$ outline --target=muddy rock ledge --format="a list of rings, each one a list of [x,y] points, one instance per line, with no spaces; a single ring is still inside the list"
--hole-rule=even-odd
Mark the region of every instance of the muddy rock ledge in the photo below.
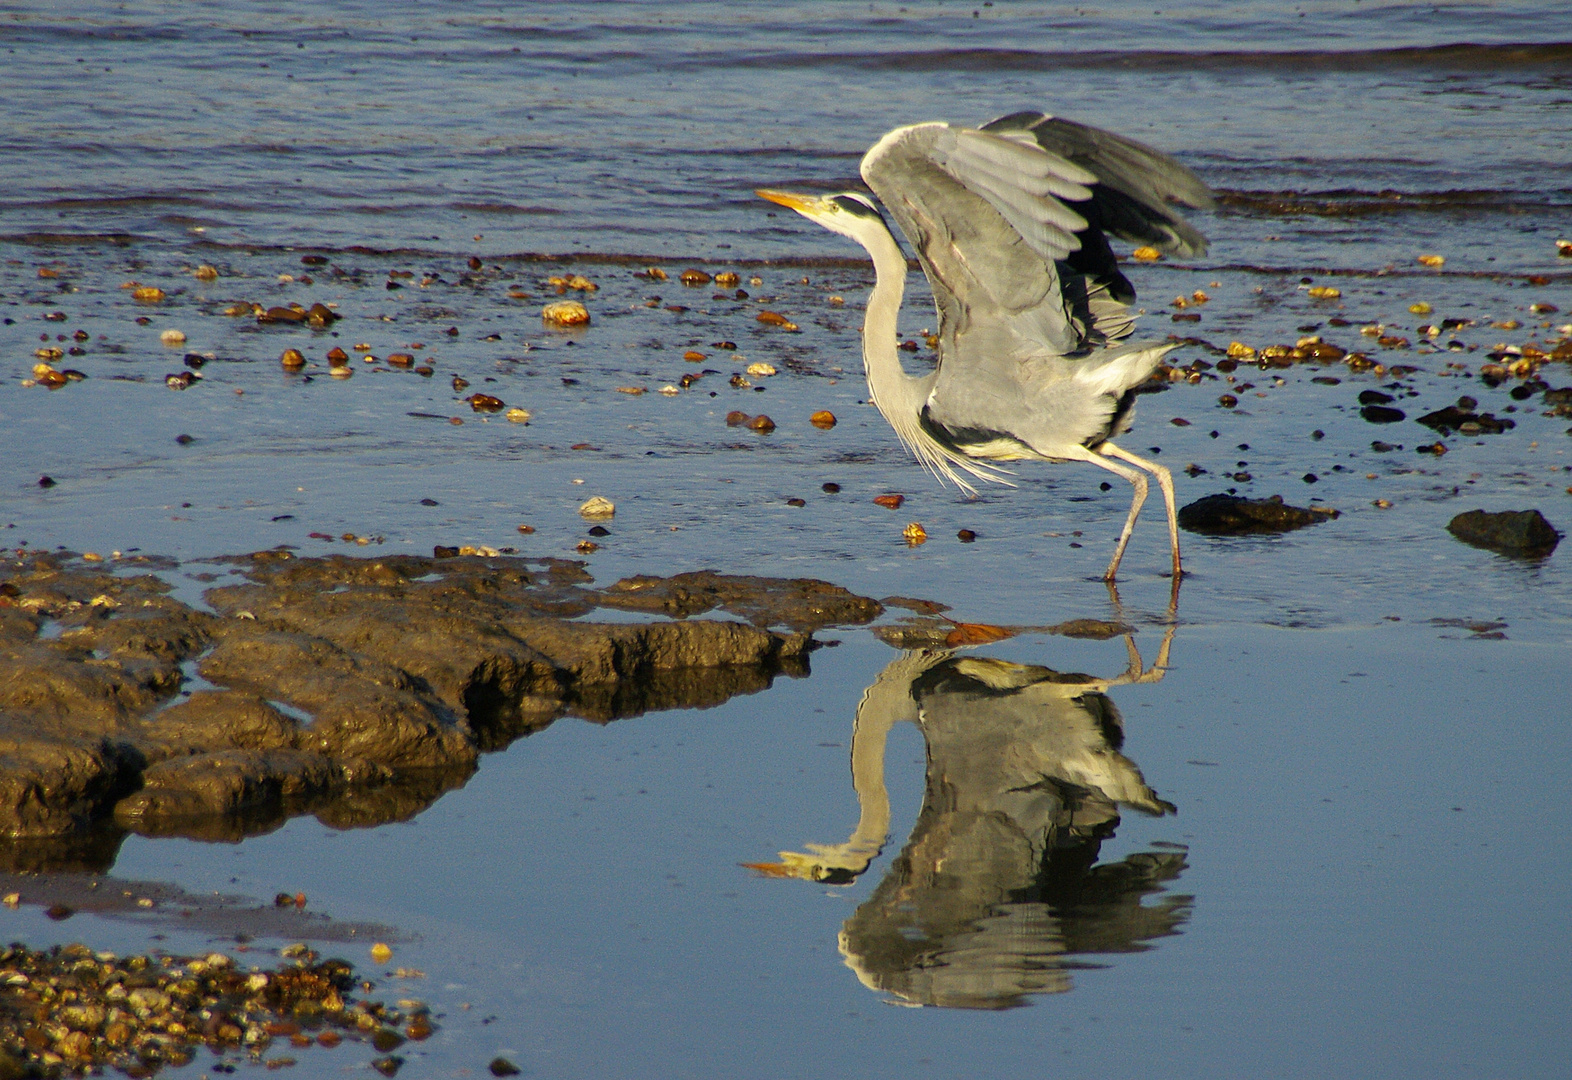
[[[409,818],[473,773],[478,757],[569,714],[600,723],[657,709],[710,706],[767,688],[777,674],[804,675],[815,629],[870,622],[883,611],[879,603],[822,582],[691,573],[669,578],[636,577],[597,589],[579,562],[501,557],[304,558],[283,549],[212,561],[195,577],[211,582],[204,611],[176,600],[155,570],[174,571],[175,563],[147,558],[92,563],[64,553],[14,553],[0,565],[0,869],[103,869],[127,832],[229,839],[271,829],[292,814],[312,812],[332,827],[353,827]],[[649,614],[649,622],[608,624],[579,620],[600,607]],[[719,609],[748,621],[692,618]]]

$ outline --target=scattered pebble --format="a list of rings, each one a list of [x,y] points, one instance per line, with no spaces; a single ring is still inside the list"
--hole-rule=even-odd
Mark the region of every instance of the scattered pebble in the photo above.
[[[891,510],[899,509],[903,504],[906,498],[901,494],[890,493],[875,497],[872,501],[876,504]]]
[[[767,434],[775,430],[776,426],[772,419],[766,415],[761,414],[748,421],[746,425],[750,429],[763,434]]]
[[[526,409],[519,407],[508,408],[505,415],[506,420],[513,423],[526,424],[530,421],[532,414]]]
[[[316,1044],[329,1048],[347,1041],[375,1041],[375,1033],[406,1022],[405,1014],[376,1001],[350,997],[357,984],[351,966],[342,960],[324,960],[301,944],[281,950],[286,962],[276,969],[244,971],[224,953],[189,956],[118,956],[74,944],[36,951],[14,944],[0,953],[0,1066],[7,1076],[81,1075],[115,1069],[136,1080],[149,1077],[162,1067],[186,1067],[204,1047],[219,1058],[248,1051],[256,1061],[276,1039],[309,1046],[301,1027],[321,1027]],[[425,1005],[410,1001],[409,1025],[431,1026]],[[263,1063],[275,1068],[294,1059],[277,1056]]]
[[[545,306],[542,311],[542,320],[549,324],[565,327],[586,326],[590,321],[590,314],[583,304],[577,301],[557,301]]]
[[[133,300],[144,303],[158,303],[164,300],[166,295],[162,289],[152,286],[141,286],[133,289],[131,293]]]
[[[1132,258],[1138,261],[1159,261],[1162,257],[1162,253],[1155,248],[1150,246],[1139,246],[1132,253]]]
[[[698,286],[710,283],[712,279],[708,273],[694,268],[685,269],[678,277],[682,284],[690,286]]]
[[[614,516],[615,506],[610,500],[597,495],[584,502],[578,509],[579,514],[586,519],[608,519]]]
[[[505,403],[501,399],[491,395],[482,393],[470,394],[466,399],[474,412],[493,413],[501,411],[505,408]]]
[[[496,1057],[489,1064],[488,1069],[494,1077],[503,1077],[520,1075],[520,1068],[504,1057]]]
[[[903,537],[909,546],[917,546],[927,542],[928,537],[924,528],[920,523],[912,522],[903,529]]]
[[[757,321],[763,324],[777,326],[790,331],[794,331],[800,328],[785,316],[777,312],[766,310],[758,313],[756,317]]]
[[[957,537],[961,543],[974,543],[978,535],[972,530],[963,528],[958,531]]]
[[[1307,290],[1307,294],[1310,298],[1319,300],[1328,299],[1338,299],[1341,295],[1340,289],[1330,286],[1312,286]]]
[[[167,346],[176,346],[184,344],[187,339],[185,333],[177,329],[166,329],[160,333],[160,341]]]
[[[831,482],[827,482],[823,484],[821,489],[826,493],[832,494],[839,493],[842,489],[838,483]]]
[[[757,377],[767,377],[777,375],[777,369],[773,366],[765,362],[755,362],[748,365],[745,370],[746,374]]]
[[[827,410],[820,410],[813,413],[809,419],[812,426],[822,430],[828,430],[834,428],[837,423],[837,419],[833,413]]]
[[[305,358],[299,350],[290,348],[283,351],[280,358],[281,365],[287,370],[297,371],[305,367]]]
[[[1422,265],[1433,268],[1439,268],[1444,265],[1445,260],[1444,256],[1432,254],[1427,255],[1419,255],[1416,260]]]

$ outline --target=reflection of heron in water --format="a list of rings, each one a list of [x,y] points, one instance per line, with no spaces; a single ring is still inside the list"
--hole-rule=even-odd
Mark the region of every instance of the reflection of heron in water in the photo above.
[[[847,885],[868,868],[886,841],[890,816],[883,761],[888,732],[900,720],[917,723],[928,747],[925,798],[911,837],[879,886],[846,922],[839,937],[843,956],[867,987],[893,994],[898,1003],[1001,1009],[1023,1004],[1024,994],[1069,990],[1070,954],[1142,951],[1150,939],[1173,934],[1186,917],[1190,899],[1174,895],[1149,908],[1141,902],[1185,868],[1180,852],[1142,852],[1115,864],[1095,865],[1100,844],[1118,826],[1120,805],[1158,816],[1175,810],[1148,786],[1136,765],[1120,752],[1123,723],[1106,690],[1109,686],[1161,679],[1172,637],[1171,625],[1153,668],[1146,670],[1127,635],[1132,662],[1127,674],[1108,680],[942,650],[908,651],[890,663],[866,691],[855,715],[851,767],[861,813],[857,828],[844,845],[808,845],[811,853],[781,852],[782,863],[753,866],[769,874]]]

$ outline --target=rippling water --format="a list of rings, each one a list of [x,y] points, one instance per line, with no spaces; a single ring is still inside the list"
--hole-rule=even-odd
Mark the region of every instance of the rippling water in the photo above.
[[[1280,258],[1346,264],[1345,242],[1358,237],[1365,265],[1393,258],[1402,245],[1448,237],[1466,265],[1544,266],[1555,257],[1527,239],[1572,208],[1572,163],[1564,152],[1572,41],[1549,2],[1405,4],[1351,2],[1154,4],[1137,12],[1066,4],[750,5],[599,3],[568,10],[527,5],[187,5],[0,7],[7,123],[0,137],[0,232],[122,234],[179,243],[348,245],[494,254],[585,251],[696,257],[732,252],[759,257],[845,250],[832,238],[773,222],[750,193],[759,183],[837,185],[854,182],[859,154],[889,127],[926,118],[976,122],[1024,107],[1040,108],[1135,136],[1176,153],[1225,194],[1226,227],[1203,221],[1225,259],[1245,256],[1264,236],[1281,234]],[[1279,219],[1275,194],[1306,212]],[[1489,242],[1504,233],[1526,242],[1508,252]]]
[[[893,125],[1040,108],[1134,136],[1176,154],[1220,192],[1207,258],[1134,268],[1146,336],[1290,343],[1306,332],[1372,350],[1361,324],[1413,338],[1404,375],[1307,366],[1206,377],[1144,399],[1134,439],[1180,469],[1181,502],[1225,487],[1340,508],[1341,518],[1286,537],[1184,540],[1189,570],[1164,681],[1108,689],[1125,721],[1098,729],[1179,815],[1141,817],[971,876],[1012,896],[987,918],[932,887],[968,818],[930,788],[958,738],[937,710],[888,736],[892,840],[853,883],[767,881],[737,866],[848,835],[868,794],[846,772],[852,721],[897,654],[861,630],[814,657],[814,675],[720,707],[592,726],[564,721],[485,760],[475,779],[408,824],[344,832],[305,818],[233,848],[131,837],[114,871],[208,891],[307,891],[316,910],[404,927],[399,960],[422,968],[444,1031],[410,1065],[463,1076],[500,1051],[537,1076],[995,1076],[1035,1071],[1096,1076],[1557,1076],[1571,1051],[1565,1029],[1568,735],[1560,718],[1572,614],[1568,553],[1526,564],[1461,546],[1443,528],[1459,510],[1539,508],[1567,531],[1568,419],[1476,376],[1490,351],[1566,336],[1572,276],[1552,241],[1572,237],[1572,32],[1558,2],[1168,4],[1134,10],[1067,4],[61,4],[0,4],[0,526],[9,544],[145,550],[189,560],[173,580],[195,598],[200,558],[268,545],[374,553],[470,542],[571,557],[585,496],[610,495],[619,511],[590,566],[597,579],[695,569],[822,576],[867,594],[933,597],[968,619],[1014,625],[1124,616],[1096,580],[1129,501],[1073,468],[1022,467],[1019,486],[963,502],[919,472],[865,400],[856,329],[869,268],[854,246],[752,197],[753,188],[853,186],[861,153]],[[994,1003],[1037,1005],[1005,1012],[882,1009],[880,1000],[924,1001],[923,935],[966,961],[1011,957]],[[1125,564],[1125,594],[1147,664],[1166,624],[1165,537],[1149,506]],[[1124,644],[1025,635],[966,670],[1122,671]],[[1466,394],[1517,425],[1425,457],[1415,417]],[[578,336],[544,331],[537,314],[559,269],[594,276],[593,326]],[[334,303],[346,320],[321,334],[222,316],[235,301]],[[24,904],[13,935],[147,949],[144,933],[79,919],[57,925]],[[41,336],[69,348],[79,330],[85,379],[54,393],[22,385]],[[435,378],[359,362],[352,381],[320,378],[330,343],[429,358]],[[748,298],[674,281],[688,263],[741,269]],[[527,428],[473,415],[461,398],[479,389],[536,414]],[[1410,417],[1379,429],[1359,418],[1358,392],[1381,387]],[[190,390],[164,388],[187,349],[210,356]],[[1169,297],[1211,294],[1195,326],[1168,321]],[[724,426],[732,408],[774,415],[769,437]],[[1428,344],[1416,327],[1450,314],[1474,323]],[[727,384],[752,359],[781,370],[755,387]],[[306,350],[313,380],[280,374],[278,354]],[[158,282],[168,302],[142,308],[120,286]],[[764,304],[802,324],[791,336],[755,321]],[[1304,279],[1341,285],[1336,304],[1309,300]],[[709,368],[713,373],[672,397],[646,391]],[[350,1060],[321,1054],[298,1068],[325,1077]],[[927,320],[916,277],[902,329]],[[908,494],[899,516],[870,503],[887,490]],[[934,538],[919,549],[900,540],[910,518]],[[660,284],[632,275],[648,259],[673,272]],[[820,407],[842,420],[826,433],[805,422]],[[1193,341],[1174,362],[1216,357]]]

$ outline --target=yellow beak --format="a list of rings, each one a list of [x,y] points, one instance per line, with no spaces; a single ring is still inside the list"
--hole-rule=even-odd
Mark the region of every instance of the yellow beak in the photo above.
[[[756,189],[755,194],[759,197],[802,213],[810,212],[820,200],[817,197],[769,189]]]

